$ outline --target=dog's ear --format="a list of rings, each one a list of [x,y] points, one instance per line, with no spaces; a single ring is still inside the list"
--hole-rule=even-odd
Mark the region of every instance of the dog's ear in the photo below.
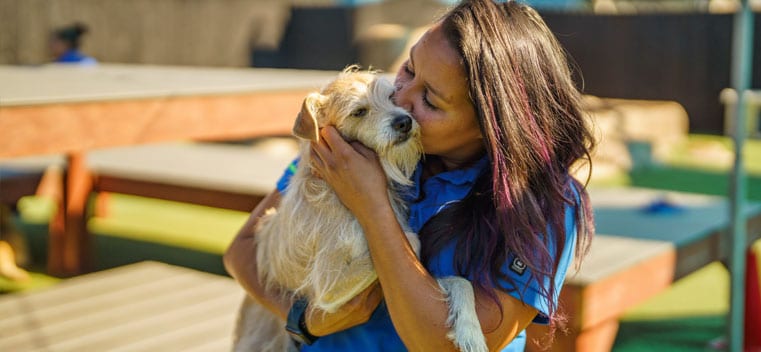
[[[322,95],[318,93],[310,93],[305,99],[302,105],[302,108],[295,121],[292,132],[296,136],[305,139],[315,141],[319,140],[319,126],[317,118],[316,109],[317,106],[322,99]]]

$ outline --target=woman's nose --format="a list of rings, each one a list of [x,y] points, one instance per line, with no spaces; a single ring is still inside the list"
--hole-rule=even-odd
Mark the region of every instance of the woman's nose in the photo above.
[[[394,90],[391,96],[391,99],[394,104],[403,108],[409,111],[411,109],[411,105],[408,98],[408,92],[404,84],[395,84]]]

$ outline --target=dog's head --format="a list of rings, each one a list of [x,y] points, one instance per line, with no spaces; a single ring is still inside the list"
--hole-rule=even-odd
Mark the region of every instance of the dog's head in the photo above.
[[[422,146],[420,142],[420,127],[407,111],[393,104],[391,97],[394,90],[392,83],[368,71],[359,71],[358,66],[350,66],[320,92],[311,93],[305,99],[293,129],[294,135],[304,139],[317,141],[319,137],[319,128],[333,124],[347,141],[358,141],[377,152],[387,175],[393,181],[400,184],[409,184],[409,178],[422,154]]]

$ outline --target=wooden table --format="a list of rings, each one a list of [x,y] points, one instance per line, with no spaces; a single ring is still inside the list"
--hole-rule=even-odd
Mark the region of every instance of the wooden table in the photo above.
[[[223,69],[114,65],[83,67],[52,65],[37,67],[0,66],[0,159],[43,154],[67,154],[67,175],[60,202],[61,211],[51,223],[50,255],[48,259],[49,272],[65,276],[87,271],[90,264],[89,246],[83,217],[93,181],[85,162],[85,152],[98,148],[180,140],[207,140],[244,138],[257,136],[289,134],[295,117],[306,94],[319,88],[335,76],[337,72],[319,71],[264,69]]]
[[[568,335],[558,332],[552,351],[604,352],[612,348],[619,325],[619,319],[627,310],[665,290],[675,281],[714,261],[725,259],[728,254],[727,232],[729,228],[728,202],[726,198],[637,188],[590,189],[590,195],[594,209],[597,234],[591,245],[590,251],[579,272],[570,271],[560,297],[561,306],[568,315]],[[761,237],[761,203],[751,203],[746,207],[748,223],[748,244]],[[659,212],[649,212],[644,210],[655,201],[664,199],[678,208]],[[534,325],[529,330],[532,336],[540,336],[545,332],[545,328]]]
[[[245,293],[232,279],[157,262],[142,262],[127,266],[68,279],[50,288],[41,291],[0,296],[0,351],[226,351],[230,350],[237,309]]]

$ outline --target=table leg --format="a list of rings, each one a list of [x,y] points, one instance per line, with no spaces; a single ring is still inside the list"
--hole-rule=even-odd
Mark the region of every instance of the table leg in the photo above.
[[[92,190],[92,176],[86,166],[86,157],[83,151],[67,155],[67,173],[58,212],[51,222],[50,232],[50,243],[48,269],[52,275],[69,276],[83,273],[91,269],[90,237],[86,229],[86,215],[88,199]]]
[[[555,333],[555,337],[551,345],[547,346],[546,339],[548,331],[547,326],[532,324],[527,330],[527,351],[532,352],[546,351],[571,352],[577,351],[582,352],[607,352],[611,351],[613,345],[618,331],[619,323],[617,319],[611,319],[580,331],[573,329],[569,329],[565,331],[558,329]]]
[[[48,254],[47,263],[48,273],[55,275],[63,274],[63,249],[65,237],[65,203],[64,199],[65,189],[65,179],[64,170],[60,167],[55,165],[49,167],[45,170],[35,193],[36,196],[50,199],[54,202],[56,210],[48,225]]]

